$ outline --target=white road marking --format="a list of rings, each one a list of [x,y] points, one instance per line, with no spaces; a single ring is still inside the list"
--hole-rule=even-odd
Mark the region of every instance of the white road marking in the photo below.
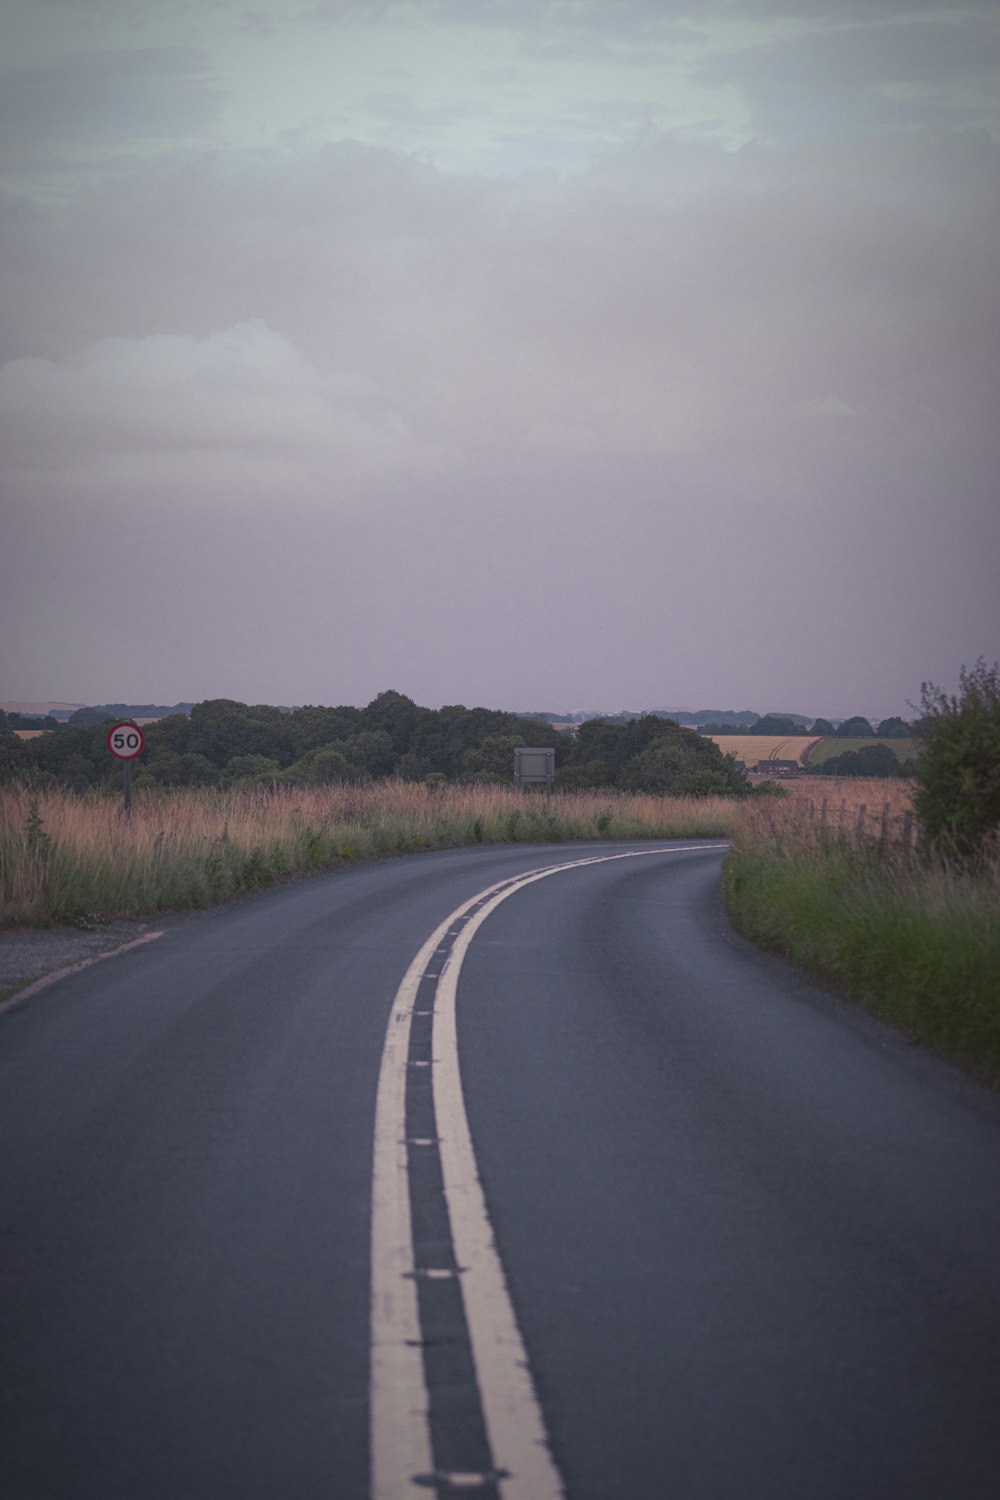
[[[424,1373],[411,1225],[405,1114],[410,1028],[418,986],[447,936],[455,939],[437,981],[433,1026],[433,1091],[445,1194],[462,1291],[483,1415],[494,1467],[505,1476],[499,1483],[505,1500],[560,1500],[565,1490],[549,1450],[544,1423],[481,1188],[464,1103],[457,1051],[456,1000],[461,964],[477,930],[502,901],[535,881],[586,865],[659,854],[675,854],[725,848],[727,844],[702,844],[587,857],[508,877],[476,894],[448,915],[415,955],[395,995],[378,1081],[373,1164],[370,1419],[372,1500],[402,1500],[418,1494],[414,1477],[433,1473],[428,1396]]]

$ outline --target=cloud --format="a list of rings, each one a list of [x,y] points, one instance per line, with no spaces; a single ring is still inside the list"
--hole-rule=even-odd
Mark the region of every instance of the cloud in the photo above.
[[[190,47],[161,47],[129,50],[119,49],[75,55],[52,65],[21,68],[0,73],[0,118],[7,143],[48,142],[90,146],[115,146],[134,140],[183,138],[200,133],[212,125],[227,94],[213,82],[213,68],[206,55]]]
[[[100,653],[101,621],[86,622],[96,586],[137,560],[150,609],[172,621],[172,590],[184,579],[201,636],[222,642],[249,598],[294,597],[287,618],[245,623],[248,658],[218,683],[197,680],[200,647],[169,637],[156,659],[177,698],[219,690],[252,699],[363,701],[391,682],[423,699],[643,706],[665,696],[747,701],[746,683],[761,683],[766,700],[836,713],[868,703],[898,711],[920,684],[991,648],[996,558],[995,245],[1000,237],[1000,147],[982,132],[935,132],[736,152],[660,138],[609,153],[585,173],[500,179],[445,174],[405,155],[348,142],[321,150],[232,153],[102,184],[50,208],[0,202],[0,253],[10,290],[0,352],[0,416],[19,569],[65,602],[52,622],[32,597],[11,620],[61,662],[67,637]],[[330,679],[330,640],[343,647],[345,677]],[[155,671],[136,645],[135,672]],[[270,677],[253,676],[268,652]]]
[[[682,454],[784,441],[788,413],[805,401],[839,400],[860,414],[863,430],[918,441],[927,428],[955,436],[976,424],[987,400],[989,357],[984,321],[994,307],[991,249],[997,230],[998,148],[983,138],[940,135],[868,145],[731,153],[668,142],[611,154],[592,171],[567,181],[453,178],[394,153],[347,145],[296,158],[264,153],[225,169],[212,160],[167,177],[107,185],[52,213],[11,209],[4,254],[17,271],[19,293],[7,336],[5,385],[22,433],[35,431],[23,403],[36,401],[47,425],[66,401],[63,444],[105,430],[97,409],[115,409],[123,442],[139,430],[159,433],[162,445],[313,447],[334,411],[353,452],[385,442],[395,464],[404,432],[426,461],[512,442],[555,451]]]
[[[0,432],[12,471],[63,474],[62,482],[92,495],[95,484],[147,494],[205,492],[223,503],[282,484],[294,486],[301,500],[321,473],[351,477],[388,469],[408,441],[405,426],[366,377],[316,369],[259,318],[202,338],[172,335],[104,339],[65,359],[21,358],[0,367]]]
[[[855,25],[845,24],[793,36],[774,37],[737,50],[713,53],[694,68],[695,79],[711,87],[731,86],[740,92],[750,107],[752,126],[764,139],[786,142],[808,136],[857,134],[912,127],[934,120],[959,127],[996,119],[994,87],[1000,60],[1000,24],[995,16],[955,13],[946,20],[914,18],[907,10],[903,18],[878,25],[867,14]]]

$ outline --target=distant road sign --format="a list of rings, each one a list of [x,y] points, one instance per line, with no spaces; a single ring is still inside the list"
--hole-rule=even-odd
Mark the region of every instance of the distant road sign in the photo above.
[[[109,730],[107,737],[108,748],[113,755],[120,759],[127,761],[132,760],[142,752],[145,742],[142,730],[132,723],[118,723]]]
[[[550,791],[554,784],[554,762],[555,750],[550,748],[517,747],[514,752],[515,760],[515,780],[519,786],[531,782],[545,783]]]

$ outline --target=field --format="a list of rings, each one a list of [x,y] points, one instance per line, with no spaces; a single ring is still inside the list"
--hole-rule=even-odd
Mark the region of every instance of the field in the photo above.
[[[865,747],[878,744],[888,746],[901,762],[915,760],[917,752],[915,740],[908,738],[893,739],[887,738],[853,737],[823,737],[814,743],[804,761],[805,765],[820,765],[833,758],[848,751],[855,752]]]
[[[911,739],[797,736],[790,737],[743,735],[713,735],[708,737],[725,753],[734,755],[752,770],[760,760],[796,760],[804,769],[820,765],[833,758],[848,751],[856,751],[866,746],[881,744],[890,747],[901,761],[913,760],[916,756],[916,742]]]
[[[743,735],[708,735],[725,754],[735,755],[737,759],[744,761],[749,770],[755,767],[759,760],[795,760],[802,764],[810,747],[817,743],[816,737],[804,735],[790,737]]]

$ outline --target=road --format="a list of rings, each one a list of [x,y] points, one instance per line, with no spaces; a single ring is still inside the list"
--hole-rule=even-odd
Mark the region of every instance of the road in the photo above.
[[[0,1015],[0,1493],[4,1500],[393,1500],[430,1494],[580,1500],[994,1500],[1000,1463],[1000,1116],[997,1100],[897,1034],[734,937],[720,905],[718,846],[597,844],[484,848],[393,859],[286,887],[181,923],[160,940],[74,975]]]

